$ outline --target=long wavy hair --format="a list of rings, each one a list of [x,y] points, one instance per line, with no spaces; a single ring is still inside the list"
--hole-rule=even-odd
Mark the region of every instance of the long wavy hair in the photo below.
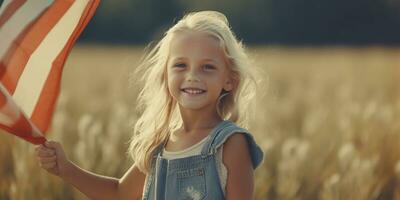
[[[232,91],[222,93],[218,101],[216,109],[222,119],[232,121],[241,126],[247,128],[250,115],[254,111],[253,102],[257,89],[258,81],[255,77],[254,67],[251,63],[242,42],[237,40],[229,25],[227,18],[221,13],[214,11],[201,11],[187,14],[164,34],[162,39],[152,48],[146,53],[131,79],[138,83],[137,77],[141,77],[139,83],[143,83],[143,87],[138,96],[136,109],[141,113],[134,127],[134,132],[130,141],[129,152],[140,171],[147,174],[150,169],[153,155],[158,147],[168,140],[171,131],[178,128],[182,125],[182,121],[177,104],[169,92],[167,81],[167,62],[169,51],[171,41],[175,34],[184,31],[199,31],[215,37],[219,42],[229,63],[228,66],[230,74],[235,86]]]

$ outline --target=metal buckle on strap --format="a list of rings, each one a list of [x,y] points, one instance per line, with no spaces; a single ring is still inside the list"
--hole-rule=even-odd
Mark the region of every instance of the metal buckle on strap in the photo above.
[[[216,153],[216,149],[212,147],[210,147],[210,150],[209,150],[207,155],[209,156],[215,154]]]
[[[210,148],[210,150],[205,154],[201,154],[202,158],[204,159],[208,157],[208,156],[212,156],[215,152],[215,149],[214,148]]]

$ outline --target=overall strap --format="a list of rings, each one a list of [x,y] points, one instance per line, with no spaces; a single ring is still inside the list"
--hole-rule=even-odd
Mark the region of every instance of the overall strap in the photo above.
[[[142,200],[146,200],[148,199],[150,194],[148,193],[150,192],[154,192],[153,193],[154,196],[151,198],[160,199],[157,197],[158,193],[157,187],[159,183],[157,180],[159,172],[162,162],[166,162],[161,158],[162,151],[166,145],[168,140],[165,140],[165,141],[158,145],[154,151],[151,158],[151,166],[150,171],[147,178],[146,184],[144,187],[144,191],[143,195]],[[154,188],[150,191],[149,192],[150,189],[151,183]]]
[[[203,146],[201,153],[203,157],[214,154],[215,152],[215,148],[212,148],[213,143],[214,144],[217,137],[220,133],[220,132],[225,131],[226,133],[226,130],[233,127],[234,125],[234,123],[228,120],[225,120],[220,123],[211,131],[209,139],[207,140]]]
[[[155,159],[160,156],[161,158],[163,150],[165,147],[168,141],[168,139],[167,139],[160,144],[156,148],[154,152],[152,157],[154,158],[152,159]]]
[[[250,151],[253,168],[254,169],[261,164],[264,159],[264,154],[262,150],[255,140],[252,134],[246,129],[237,126],[234,122],[230,121],[224,121],[224,123],[217,126],[214,132],[210,133],[212,134],[210,138],[203,147],[202,152],[202,156],[206,156],[214,154],[217,150],[228,138],[234,134],[244,134],[248,143],[248,146]]]

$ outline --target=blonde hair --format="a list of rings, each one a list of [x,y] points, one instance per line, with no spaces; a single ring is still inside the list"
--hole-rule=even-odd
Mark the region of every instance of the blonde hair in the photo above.
[[[216,109],[222,119],[233,121],[239,125],[246,128],[249,120],[249,114],[253,111],[248,107],[252,104],[251,100],[255,97],[257,86],[257,81],[250,65],[250,61],[241,42],[237,40],[234,34],[231,30],[227,19],[224,14],[214,11],[201,11],[187,14],[164,34],[164,37],[146,54],[141,63],[136,70],[135,77],[141,77],[140,82],[145,83],[137,99],[137,108],[142,114],[137,121],[134,127],[134,133],[130,143],[129,151],[137,167],[144,173],[148,173],[150,169],[153,155],[158,147],[168,140],[170,131],[180,127],[182,123],[177,104],[168,91],[166,67],[171,40],[176,33],[184,31],[198,31],[206,33],[217,38],[228,60],[232,79],[236,84],[232,90],[221,95]]]

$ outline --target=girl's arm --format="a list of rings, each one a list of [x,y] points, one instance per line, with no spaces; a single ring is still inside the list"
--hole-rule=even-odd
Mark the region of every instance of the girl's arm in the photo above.
[[[38,159],[41,166],[49,172],[60,177],[61,178],[72,185],[84,194],[91,199],[99,200],[106,199],[115,199],[119,200],[132,199],[140,199],[144,183],[145,175],[138,170],[136,166],[133,165],[120,180],[115,178],[98,175],[90,172],[79,167],[67,159],[60,143],[49,141],[45,146],[41,145],[36,148]]]
[[[230,136],[224,144],[223,151],[223,162],[226,167],[228,171],[228,174],[226,186],[226,200],[248,200],[253,199],[254,178],[253,174],[253,170],[250,153],[245,135],[241,134],[234,134]]]
[[[64,172],[60,174],[61,178],[72,185],[84,194],[90,199],[100,200],[103,199],[117,199],[118,193],[118,183],[119,185],[118,179],[113,178],[99,175],[97,175],[81,168],[70,161],[66,167]]]
[[[132,166],[119,181],[119,199],[122,200],[132,200],[141,199],[146,175],[141,172],[135,165],[132,165]]]

